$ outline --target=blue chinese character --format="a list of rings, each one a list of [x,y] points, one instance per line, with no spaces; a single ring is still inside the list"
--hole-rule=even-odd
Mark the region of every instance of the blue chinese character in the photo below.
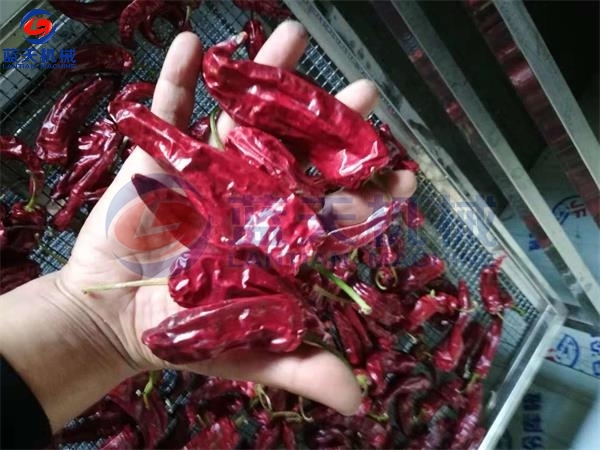
[[[592,364],[592,370],[595,377],[600,377],[600,360],[596,361]]]
[[[23,56],[24,58],[22,62],[24,63],[30,61],[34,63],[38,62],[35,58],[37,51],[35,48],[28,48],[24,50],[23,51]]]
[[[75,56],[75,50],[73,49],[69,49],[63,50],[62,48],[59,52],[59,59],[61,63],[76,63]]]
[[[554,359],[560,364],[565,365],[569,367],[574,367],[579,358],[579,343],[571,336],[566,333],[558,344],[554,355]]]
[[[544,448],[542,440],[542,437],[537,435],[532,435],[534,436],[524,436],[522,439],[522,447],[525,449],[539,449]]]
[[[540,415],[537,413],[524,413],[523,418],[523,431],[528,432],[542,432],[542,424]]]
[[[596,340],[592,340],[590,344],[590,350],[592,355],[595,356],[600,356],[600,339],[594,339]]]
[[[43,48],[41,49],[40,58],[40,62],[44,63],[48,63],[52,62],[52,63],[56,62],[56,60],[54,54],[54,49],[50,48]]]
[[[14,63],[18,62],[18,59],[20,55],[19,50],[15,48],[5,48],[4,50],[3,48],[4,58],[4,62],[10,62]]]
[[[538,411],[541,407],[542,399],[540,393],[529,393],[524,396],[522,403],[524,411]]]

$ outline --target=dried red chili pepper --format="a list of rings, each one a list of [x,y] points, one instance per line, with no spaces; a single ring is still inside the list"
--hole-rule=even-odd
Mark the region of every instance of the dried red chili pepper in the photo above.
[[[27,282],[40,276],[41,271],[38,263],[27,258],[20,254],[19,255],[11,253],[11,256],[7,258],[7,252],[3,250],[2,263],[0,266],[0,294],[10,291]]]
[[[156,87],[155,83],[148,82],[144,81],[140,81],[136,82],[129,83],[121,88],[121,89],[114,97],[112,101],[122,101],[141,102],[145,100],[153,98],[155,87]]]
[[[458,363],[464,348],[463,335],[471,319],[470,310],[470,301],[468,288],[465,281],[461,279],[458,284],[458,291],[457,296],[460,313],[449,334],[444,340],[436,349],[433,356],[433,362],[435,367],[440,370],[446,372],[452,371]]]
[[[296,450],[297,448],[295,432],[294,431],[290,424],[284,422],[280,425],[282,432],[282,441],[283,445],[286,450]]]
[[[244,42],[246,35],[242,33],[208,49],[203,60],[203,74],[208,91],[237,123],[258,128],[293,144],[295,149],[305,154],[328,182],[345,187],[356,188],[374,172],[388,164],[388,152],[383,141],[361,115],[347,107],[330,94],[285,69],[263,65],[247,60],[232,60],[231,55]]]
[[[390,152],[390,166],[395,170],[409,170],[415,173],[419,171],[419,164],[410,158],[405,148],[393,134],[388,124],[383,123],[377,127],[377,131],[384,141]]]
[[[189,441],[183,449],[185,450],[208,449],[213,450],[232,449],[237,448],[241,438],[237,427],[230,417],[221,417],[214,423],[202,430]]]
[[[66,203],[58,213],[54,216],[52,224],[58,230],[64,230],[69,226],[73,218],[86,199],[86,193],[95,188],[112,166],[123,136],[115,132],[114,125],[109,121],[104,119],[95,123],[91,128],[88,134],[79,138],[79,148],[86,148],[90,150],[85,152],[90,155],[90,160],[82,161],[79,165],[75,164],[74,169],[63,184],[71,187],[70,194]]]
[[[245,45],[249,58],[253,60],[255,58],[259,51],[266,41],[267,37],[261,22],[256,19],[249,19],[243,27],[243,31],[247,33],[248,37]]]
[[[29,253],[38,245],[45,230],[46,220],[46,209],[38,205],[31,205],[31,201],[28,203],[21,201],[12,205],[8,217],[5,219],[7,243],[6,247],[11,249],[16,252]]]
[[[431,380],[427,377],[423,375],[408,375],[396,379],[388,385],[382,397],[382,402],[384,411],[388,411],[388,407],[396,396],[424,392],[430,389],[432,384]]]
[[[260,14],[268,17],[279,18],[283,18],[291,16],[291,12],[286,8],[283,5],[279,0],[233,0],[235,5],[242,10],[246,10]]]
[[[113,389],[106,397],[107,400],[117,405],[130,417],[139,428],[142,435],[144,448],[154,448],[164,435],[168,424],[168,418],[162,398],[157,389],[152,389],[147,393],[145,387],[148,380],[148,374],[141,374],[123,382]],[[139,394],[144,389],[144,394],[143,399]]]
[[[480,294],[485,310],[490,314],[500,314],[504,309],[503,297],[501,299],[501,293],[502,289],[499,282],[498,276],[501,264],[504,258],[505,257],[499,257],[492,263],[481,270],[480,275]]]
[[[471,321],[463,334],[464,349],[455,370],[458,375],[467,378],[471,376],[470,372],[473,361],[477,356],[486,334],[486,330],[479,322]]]
[[[102,444],[99,448],[101,450],[131,450],[139,448],[140,444],[140,440],[139,433],[131,425],[126,425],[115,435],[104,442]]]
[[[414,433],[414,429],[417,423],[417,419],[415,416],[415,396],[413,392],[405,395],[398,395],[396,405],[396,422],[406,437],[411,437]]]
[[[464,410],[458,418],[454,430],[454,436],[450,444],[450,449],[464,449],[466,444],[473,435],[478,423],[482,408],[483,392],[483,387],[481,383],[477,383],[468,395],[467,400],[467,404]]]
[[[360,364],[363,358],[364,350],[360,339],[349,322],[341,311],[337,308],[333,308],[332,312],[332,316],[343,351],[348,361],[351,365],[356,366]]]
[[[360,281],[351,285],[354,291],[371,307],[372,311],[369,316],[369,318],[385,326],[392,326],[400,324],[405,314],[405,308],[400,302],[397,296],[393,294],[383,294],[374,287],[366,283]]]
[[[96,24],[100,24],[114,20],[118,18],[125,7],[130,3],[129,0],[96,0],[92,2],[78,2],[70,0],[49,0],[50,4],[67,16],[75,20],[91,25]]]
[[[270,257],[274,268],[284,275],[297,273],[301,265],[313,256],[324,232],[316,213],[298,196],[288,194],[287,186],[250,165],[233,150],[221,152],[192,138],[176,128],[158,118],[142,105],[125,102],[109,104],[109,109],[122,133],[130,138],[164,166],[175,171],[193,187],[197,194],[188,191],[188,197],[198,212],[207,217],[207,211],[221,211],[218,215],[212,215],[209,241],[217,245],[231,245],[255,247]],[[255,233],[258,228],[262,233]]]
[[[8,159],[15,159],[22,162],[25,166],[29,175],[29,194],[31,198],[35,199],[42,190],[44,185],[44,172],[41,167],[41,162],[31,147],[30,147],[22,140],[14,136],[0,136],[0,157]]]
[[[277,352],[286,352],[293,351],[301,344],[304,328],[302,308],[298,300],[284,295],[265,296],[241,299],[237,299],[233,302],[219,302],[182,311],[167,318],[156,327],[146,330],[142,336],[142,341],[160,358],[176,364],[203,360],[211,358],[225,351],[233,349],[261,349]]]
[[[200,247],[193,248],[179,256],[173,264],[169,278],[169,290],[173,299],[182,306],[189,308],[205,303],[207,299],[219,299],[226,300],[238,298],[288,292],[295,292],[293,284],[270,271],[248,261],[236,258],[232,252],[225,249]]]
[[[69,150],[77,137],[77,133],[80,127],[85,121],[92,108],[96,106],[99,100],[114,88],[114,82],[111,78],[98,77],[90,80],[84,80],[70,87],[53,106],[45,117],[40,130],[36,138],[35,152],[40,159],[46,163],[63,165],[67,162]]]
[[[282,430],[279,424],[269,424],[261,426],[261,427],[256,434],[256,437],[253,444],[253,448],[259,450],[268,450],[275,449],[280,441],[281,435]]]
[[[191,7],[193,2],[199,5],[200,2],[167,1],[158,9],[151,12],[144,20],[139,23],[139,31],[146,40],[158,47],[164,47],[164,43],[160,40],[154,31],[154,23],[157,18],[161,17],[171,23],[176,33],[192,30],[189,23],[189,11],[186,11],[186,7]]]
[[[445,264],[441,259],[434,255],[424,255],[414,264],[399,271],[398,274],[398,281],[399,291],[402,293],[408,293],[419,290],[426,286],[427,283],[440,276],[445,271]]]
[[[485,334],[485,339],[484,341],[476,362],[471,372],[479,379],[484,379],[486,378],[491,367],[492,362],[500,342],[503,322],[500,317],[492,317],[492,321]]]
[[[125,47],[134,48],[134,37],[137,27],[151,15],[161,10],[164,6],[166,0],[133,0],[127,6],[120,15],[119,20],[119,33],[121,42]]]
[[[50,87],[56,87],[70,77],[83,74],[97,73],[123,74],[132,70],[134,63],[134,58],[132,54],[121,46],[113,44],[91,44],[75,48],[75,57],[76,63],[73,68],[62,68],[52,70],[47,79],[47,82]]]
[[[446,315],[454,313],[457,308],[457,300],[456,298],[445,293],[431,293],[422,296],[418,299],[413,308],[406,316],[406,329],[409,331],[414,331],[434,315],[439,313]]]
[[[380,395],[386,390],[386,374],[393,374],[397,375],[410,373],[417,365],[417,361],[413,356],[392,351],[379,350],[368,355],[365,368],[375,388],[371,391],[373,395]]]
[[[372,352],[372,343],[364,324],[361,319],[358,313],[351,304],[340,305],[340,311],[344,316],[356,334],[360,341],[361,345],[365,352]]]
[[[464,408],[466,400],[461,391],[464,383],[462,379],[458,378],[446,382],[432,391],[420,402],[420,407],[419,418],[421,422],[427,423],[431,421],[443,407],[448,407],[457,411]]]

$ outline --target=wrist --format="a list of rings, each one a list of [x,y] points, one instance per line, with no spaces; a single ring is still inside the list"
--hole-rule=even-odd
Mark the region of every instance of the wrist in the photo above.
[[[2,296],[0,300],[0,352],[26,382],[47,414],[53,431],[60,429],[72,418],[90,406],[121,381],[137,372],[136,368],[129,360],[117,336],[112,336],[111,328],[87,305],[71,295],[62,286],[61,272],[57,272],[32,281]]]

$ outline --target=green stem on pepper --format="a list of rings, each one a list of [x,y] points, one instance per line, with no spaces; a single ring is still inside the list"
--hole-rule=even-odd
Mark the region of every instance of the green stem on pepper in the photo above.
[[[371,306],[369,306],[362,297],[344,281],[340,278],[335,275],[324,267],[318,264],[314,264],[313,268],[322,275],[326,277],[333,282],[343,291],[359,306],[360,312],[366,315],[371,314],[372,310]]]
[[[168,278],[152,278],[154,279],[137,280],[125,282],[112,283],[108,284],[102,284],[91,286],[82,290],[83,294],[88,294],[92,292],[102,291],[116,289],[121,289],[126,288],[147,286],[164,285],[168,285]]]

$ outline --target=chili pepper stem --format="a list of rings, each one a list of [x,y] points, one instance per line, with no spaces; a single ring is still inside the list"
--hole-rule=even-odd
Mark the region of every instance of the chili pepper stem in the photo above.
[[[302,415],[294,411],[278,411],[272,413],[271,416],[272,419],[281,418],[283,418],[289,421],[296,422],[303,422],[304,419]]]
[[[145,405],[146,409],[150,409],[148,398],[150,394],[154,388],[154,386],[157,381],[158,374],[161,372],[157,371],[151,371],[148,376],[148,380],[142,391],[137,390],[137,395],[142,397]]]
[[[381,282],[382,275],[380,270],[379,269],[376,273],[375,278],[375,283],[378,288],[383,291],[387,291],[388,287],[384,286]],[[397,273],[394,267],[390,267],[390,268],[393,278],[394,281],[391,287],[393,287],[392,288],[396,286],[398,282],[398,278]]]
[[[368,315],[372,313],[372,308],[358,295],[354,289],[353,289],[340,278],[335,275],[319,264],[315,264],[313,268],[322,275],[326,277],[332,281],[354,301],[359,307],[362,314]]]
[[[120,282],[107,284],[101,284],[93,286],[83,289],[83,294],[88,294],[94,292],[117,289],[122,289],[126,288],[147,286],[166,285],[168,284],[168,278],[157,278],[124,282]]]
[[[313,418],[306,415],[305,411],[304,410],[304,398],[301,396],[299,396],[298,399],[300,415],[304,421],[308,422],[312,422],[313,420]]]
[[[272,406],[271,401],[269,397],[266,393],[262,384],[257,384],[255,388],[256,394],[259,401],[261,405],[264,409],[268,411],[272,411]]]
[[[511,305],[510,309],[514,310],[515,312],[521,316],[525,316],[526,315],[526,311],[522,308],[515,304],[514,304],[512,305]]]
[[[385,412],[381,414],[377,414],[373,412],[369,412],[368,414],[367,412],[367,416],[380,423],[386,422],[389,421],[389,415]]]
[[[217,119],[216,117],[219,111],[219,107],[215,107],[209,116],[211,135],[214,136],[214,141],[216,146],[219,150],[223,151],[224,147],[219,135],[218,130],[217,123]]]
[[[363,374],[361,374],[356,376],[356,379],[359,385],[363,397],[367,395],[369,387],[369,380],[367,376]]]
[[[314,291],[320,295],[329,299],[335,301],[342,303],[347,303],[347,299],[337,296],[331,293],[322,287],[322,286],[315,284],[313,287],[313,291]]]

